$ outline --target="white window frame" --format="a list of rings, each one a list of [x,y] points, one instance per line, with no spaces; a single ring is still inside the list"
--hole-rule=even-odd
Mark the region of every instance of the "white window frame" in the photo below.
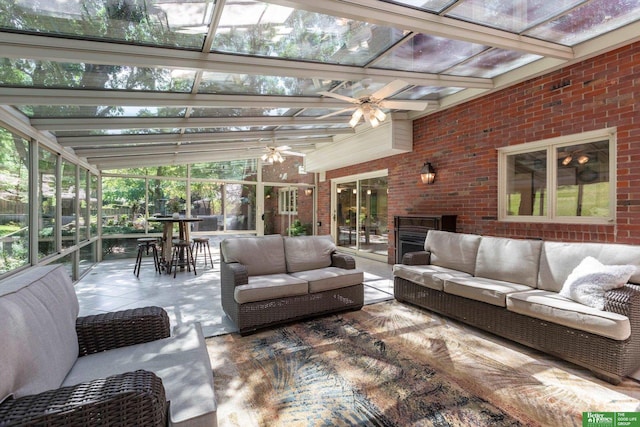
[[[280,215],[297,215],[297,209],[298,187],[286,187],[284,188],[280,188],[278,194],[278,209]]]
[[[498,148],[498,220],[506,222],[566,223],[577,224],[611,224],[616,222],[616,178],[617,174],[616,161],[617,153],[616,132],[617,128],[613,127],[600,130],[587,132],[505,147]],[[609,140],[609,197],[610,215],[606,217],[557,216],[557,148],[567,146],[600,141]],[[541,150],[547,150],[547,190],[548,204],[547,215],[543,216],[513,215],[507,215],[507,159],[510,155],[526,153]]]

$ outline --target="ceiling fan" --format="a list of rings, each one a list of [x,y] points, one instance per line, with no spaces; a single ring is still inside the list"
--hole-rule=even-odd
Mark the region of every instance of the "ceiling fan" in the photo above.
[[[348,111],[353,111],[349,125],[354,128],[362,118],[374,128],[386,119],[386,114],[381,110],[384,109],[422,111],[428,106],[428,101],[408,100],[386,100],[386,98],[396,93],[410,84],[400,80],[394,80],[382,88],[371,94],[354,98],[327,91],[318,92],[319,94],[348,102],[355,105],[317,118],[321,119],[344,113]],[[362,84],[366,91],[370,82],[367,78]]]
[[[275,147],[273,146],[266,146],[265,149],[266,152],[261,156],[262,161],[271,164],[277,162],[281,163],[285,161],[283,155],[290,155],[304,157],[306,154],[292,151],[290,146],[283,145]]]

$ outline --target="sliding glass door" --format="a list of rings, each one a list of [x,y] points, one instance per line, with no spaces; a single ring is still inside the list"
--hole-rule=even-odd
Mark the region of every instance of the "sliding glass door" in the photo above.
[[[386,261],[388,250],[387,180],[387,173],[385,171],[343,178],[332,182],[333,190],[332,206],[333,216],[333,234],[337,245],[351,251],[367,256],[378,258]]]

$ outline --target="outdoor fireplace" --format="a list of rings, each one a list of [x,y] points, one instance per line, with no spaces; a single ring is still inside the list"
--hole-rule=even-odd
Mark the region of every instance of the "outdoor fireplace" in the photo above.
[[[403,255],[408,252],[423,250],[427,231],[431,229],[456,232],[456,215],[425,215],[423,216],[395,216],[394,219],[396,263],[401,263]]]

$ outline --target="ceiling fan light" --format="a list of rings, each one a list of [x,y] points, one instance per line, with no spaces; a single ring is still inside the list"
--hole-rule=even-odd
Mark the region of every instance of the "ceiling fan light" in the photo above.
[[[376,108],[374,112],[374,114],[377,120],[378,120],[381,122],[385,120],[386,119],[386,115],[381,109],[377,108]]]
[[[370,118],[369,122],[372,127],[373,128],[374,128],[378,127],[380,123],[378,119],[375,117],[371,117],[373,118]]]
[[[363,108],[359,108],[354,111],[354,112],[350,121],[349,120],[349,124],[351,127],[355,127],[358,123],[362,117],[364,113],[362,109]]]
[[[265,154],[261,156],[261,160],[263,161],[267,161],[268,157],[269,157],[268,154],[265,153]]]

